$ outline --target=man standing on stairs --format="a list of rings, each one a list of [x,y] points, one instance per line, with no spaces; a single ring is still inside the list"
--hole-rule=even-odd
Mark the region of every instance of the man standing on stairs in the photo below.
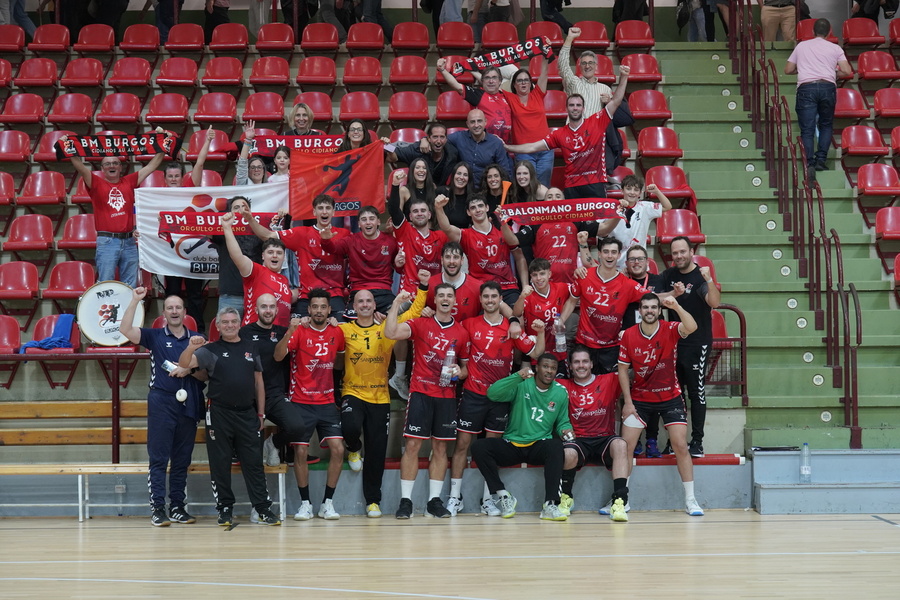
[[[816,37],[799,43],[788,59],[785,68],[785,74],[798,74],[795,111],[807,160],[807,180],[815,180],[816,171],[827,170],[826,159],[832,138],[833,122],[836,100],[836,70],[843,76],[851,76],[853,71],[843,51],[838,45],[828,42],[826,38],[831,30],[830,22],[823,18],[814,22],[813,31]],[[816,128],[819,136],[817,148],[814,153],[814,141]]]

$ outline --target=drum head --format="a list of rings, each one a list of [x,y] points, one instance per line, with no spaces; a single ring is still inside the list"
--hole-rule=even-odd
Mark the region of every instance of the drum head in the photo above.
[[[95,284],[86,290],[79,300],[76,309],[76,317],[80,328],[85,337],[99,346],[120,346],[130,341],[118,331],[124,313],[132,299],[132,287],[118,281],[103,281]],[[144,308],[141,302],[136,307],[133,325],[139,327],[144,323]]]

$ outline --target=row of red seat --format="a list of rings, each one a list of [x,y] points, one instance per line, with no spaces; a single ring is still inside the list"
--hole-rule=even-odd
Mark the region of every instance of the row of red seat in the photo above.
[[[867,18],[858,17],[848,19],[843,23],[842,28],[843,47],[849,59],[853,60],[866,48],[873,49],[883,45],[887,42],[885,36],[881,35],[877,22]],[[893,52],[900,50],[900,22],[891,21],[889,31],[889,46]],[[812,29],[816,19],[807,19],[799,22],[797,32],[798,40],[802,41],[814,37]],[[837,38],[831,33],[827,39],[837,44]]]

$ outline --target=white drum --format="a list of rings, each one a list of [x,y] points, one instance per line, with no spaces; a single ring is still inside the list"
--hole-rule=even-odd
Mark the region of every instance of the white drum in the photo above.
[[[133,297],[132,288],[126,284],[118,281],[103,281],[95,284],[86,290],[79,300],[76,309],[76,316],[79,327],[86,338],[100,346],[120,346],[130,341],[118,331],[125,311]],[[137,303],[133,323],[136,328],[142,326],[144,318],[143,303]]]

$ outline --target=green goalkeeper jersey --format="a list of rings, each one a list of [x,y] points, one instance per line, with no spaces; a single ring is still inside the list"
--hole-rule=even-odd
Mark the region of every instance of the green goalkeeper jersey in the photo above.
[[[503,438],[518,446],[528,446],[538,441],[551,438],[555,431],[558,435],[563,431],[572,428],[568,416],[568,394],[565,388],[555,380],[547,390],[538,389],[533,377],[524,380],[515,373],[496,382],[489,387],[487,395],[491,401],[511,403],[509,419]]]

